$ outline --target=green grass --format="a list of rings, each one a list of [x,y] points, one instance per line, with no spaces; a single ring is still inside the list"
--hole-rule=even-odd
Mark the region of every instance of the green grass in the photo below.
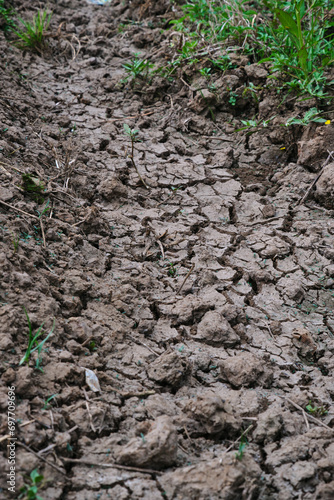
[[[41,342],[38,342],[39,337],[40,337],[44,334],[43,327],[44,323],[40,326],[35,334],[33,332],[32,325],[28,313],[24,307],[24,311],[27,319],[28,325],[28,346],[26,351],[24,355],[19,364],[20,365],[27,363],[29,364],[30,356],[33,352],[37,350],[37,357],[36,361],[35,368],[43,372],[41,365],[41,356],[44,345],[49,338],[53,332],[55,327],[55,320],[53,320],[53,325],[50,332],[47,335]]]
[[[18,251],[19,247],[20,237],[18,235],[14,235],[14,233],[11,233],[12,237],[12,241],[14,249],[14,254]]]
[[[173,22],[173,28],[182,33],[182,37],[174,40],[174,49],[178,56],[168,63],[164,70],[171,74],[183,63],[193,64],[198,62],[205,63],[205,70],[202,74],[206,77],[210,74],[209,70],[226,69],[230,66],[229,53],[236,52],[248,55],[251,62],[270,62],[272,78],[278,80],[280,85],[298,93],[321,97],[325,97],[325,69],[334,64],[333,28],[334,24],[329,12],[332,6],[332,0],[292,0],[288,2],[280,0],[256,0],[250,3],[243,0],[193,0],[181,6],[184,15]]]
[[[47,47],[46,32],[50,24],[52,13],[42,10],[35,14],[31,22],[25,20],[21,18],[18,18],[24,29],[22,30],[14,30],[14,32],[18,38],[14,43],[17,47],[23,50],[30,50],[39,54],[41,54],[45,51]]]
[[[15,13],[12,7],[7,5],[5,7],[5,0],[0,0],[0,29],[6,33],[12,30],[16,27],[15,21],[14,19]]]
[[[134,79],[141,78],[142,80],[146,80],[149,74],[150,69],[153,68],[153,64],[147,60],[141,59],[137,56],[140,54],[135,54],[135,57],[131,59],[131,61],[123,64],[123,67],[127,73],[127,77],[122,81],[126,82],[131,77]]]
[[[52,405],[51,401],[58,396],[60,395],[58,394],[54,394],[52,395],[45,400],[44,404],[43,409],[46,410],[51,406],[52,406]]]

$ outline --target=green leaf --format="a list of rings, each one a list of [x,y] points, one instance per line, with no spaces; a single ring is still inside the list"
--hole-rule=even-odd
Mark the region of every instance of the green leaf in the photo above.
[[[299,46],[299,37],[298,39],[299,33],[298,26],[290,14],[280,9],[275,9],[275,12],[277,16],[283,27],[287,30],[290,35],[298,44]]]
[[[43,476],[38,473],[37,469],[34,469],[30,474],[31,479],[34,484],[37,484],[43,480]]]
[[[131,131],[130,127],[126,124],[123,125],[124,129],[124,130],[126,134],[131,135]]]

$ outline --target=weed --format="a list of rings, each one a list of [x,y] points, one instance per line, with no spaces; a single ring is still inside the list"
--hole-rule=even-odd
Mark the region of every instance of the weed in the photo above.
[[[334,63],[333,29],[332,17],[329,13],[330,5],[329,0],[292,0],[288,2],[281,0],[265,0],[259,17],[258,10],[258,2],[248,2],[241,0],[191,0],[181,7],[184,15],[171,23],[187,40],[182,46],[182,53],[184,57],[184,48],[193,48],[193,57],[196,57],[195,48],[198,55],[207,56],[214,69],[225,71],[233,66],[226,52],[228,50],[250,55],[254,62],[271,62],[272,78],[279,79],[283,82],[283,86],[298,93],[306,93],[320,98],[328,95],[323,91],[326,84],[324,69]]]
[[[48,198],[48,200],[42,211],[40,213],[37,209],[36,212],[38,213],[39,217],[40,220],[43,216],[44,215],[52,208],[50,207],[49,206],[50,201]]]
[[[240,461],[241,461],[244,455],[245,450],[248,444],[247,438],[243,436],[242,435],[238,450],[235,454],[236,459]]]
[[[171,262],[169,262],[168,265],[167,275],[173,278],[177,276],[177,269],[173,263]]]
[[[134,144],[139,141],[138,136],[139,131],[138,130],[130,129],[130,127],[126,124],[123,125],[125,133],[130,139],[131,141],[131,154],[129,155],[131,162],[137,173],[141,181],[145,187],[147,189],[149,188],[148,187],[139,172],[134,160]]]
[[[88,345],[89,350],[92,352],[97,351],[96,343],[93,339]]]
[[[277,116],[275,115],[267,120],[263,120],[258,122],[255,120],[241,120],[241,122],[244,126],[238,129],[236,129],[236,132],[242,131],[247,129],[249,130],[247,134],[249,135],[255,132],[260,129],[265,128],[267,128],[271,120],[272,120]]]
[[[13,16],[15,15],[15,13],[12,7],[5,8],[5,0],[0,0],[0,29],[5,32],[7,32],[13,30],[16,26]]]
[[[13,43],[19,48],[22,49],[28,49],[41,54],[43,53],[47,46],[46,37],[46,32],[50,24],[52,13],[48,13],[47,11],[38,11],[38,13],[33,16],[32,22],[26,21],[21,18],[19,20],[25,29],[24,31],[14,31],[19,39]]]
[[[248,87],[245,87],[245,88],[242,94],[242,97],[247,97],[249,93],[253,99],[258,103],[259,101],[259,97],[258,99],[257,92],[258,90],[262,90],[262,87],[258,86],[256,86],[251,82],[250,81]]]
[[[320,117],[321,112],[318,111],[317,108],[314,107],[305,112],[304,117],[300,119],[295,117],[289,119],[285,124],[285,126],[297,125],[301,125],[305,126],[309,124],[310,122],[321,123],[323,124],[326,123],[326,119]]]
[[[123,64],[123,67],[128,74],[128,76],[122,81],[126,82],[131,76],[135,79],[139,77],[143,79],[147,79],[150,70],[154,65],[147,60],[137,58],[139,54],[135,54],[135,57],[128,63]]]
[[[212,63],[214,68],[218,70],[225,71],[229,69],[232,69],[237,67],[238,66],[232,63],[228,54],[224,54],[226,55],[221,55],[216,58],[217,59],[212,59],[211,62]]]
[[[309,402],[309,403],[305,408],[308,413],[314,416],[323,416],[327,414],[328,412],[325,406],[316,406],[315,404],[310,401]]]
[[[229,98],[228,102],[233,106],[237,105],[236,104],[237,99],[238,95],[234,92],[232,91],[231,90],[229,94]]]
[[[208,79],[209,79],[211,75],[210,76],[211,68],[206,67],[199,70],[199,71],[201,75]]]
[[[213,93],[217,91],[217,88],[215,84],[213,83],[212,83],[208,85],[208,90]]]
[[[43,408],[45,410],[49,408],[49,406],[51,406],[50,402],[55,398],[60,395],[58,394],[54,394],[52,395],[45,400]]]
[[[20,490],[21,494],[17,497],[20,499],[29,500],[44,500],[38,494],[38,489],[42,487],[44,482],[44,478],[43,475],[39,474],[36,468],[30,474],[30,484],[24,484],[24,485]]]
[[[28,313],[24,307],[24,311],[27,319],[29,331],[28,336],[29,336],[28,341],[28,347],[25,354],[21,360],[19,366],[25,363],[29,363],[31,353],[37,350],[37,354],[38,352],[35,368],[43,372],[43,370],[41,367],[41,354],[43,347],[45,343],[49,338],[53,332],[55,327],[55,320],[53,320],[53,325],[50,332],[47,335],[41,342],[36,341],[40,336],[44,334],[44,331],[42,330],[44,323],[40,326],[35,334],[33,333],[32,328],[31,322]]]
[[[23,173],[22,176],[22,189],[28,194],[38,203],[43,203],[44,199],[41,193],[45,192],[45,187],[41,180],[37,177],[32,176],[31,174],[27,174]]]
[[[16,236],[12,233],[11,232],[12,236],[12,241],[14,249],[14,254],[18,251],[20,238],[16,234]]]

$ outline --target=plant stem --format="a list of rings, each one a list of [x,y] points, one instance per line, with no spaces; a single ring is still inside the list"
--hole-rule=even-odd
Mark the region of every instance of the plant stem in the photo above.
[[[143,179],[135,163],[134,158],[134,138],[131,134],[131,154],[130,158],[133,166],[135,169],[141,181],[145,187],[146,189],[150,189],[149,188]]]

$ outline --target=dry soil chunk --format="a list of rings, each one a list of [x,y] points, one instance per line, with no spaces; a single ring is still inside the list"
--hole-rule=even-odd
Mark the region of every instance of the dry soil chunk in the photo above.
[[[257,64],[253,64],[249,65],[246,65],[244,68],[247,75],[251,80],[258,81],[267,78],[268,74],[268,71],[267,71],[262,67]]]
[[[282,411],[283,410],[279,407],[270,406],[265,412],[261,413],[258,417],[257,426],[253,434],[253,439],[258,443],[267,443],[276,440],[279,436],[282,430],[283,424]]]
[[[167,473],[159,480],[167,494],[167,498],[183,500],[209,500],[214,499],[227,500],[247,498],[251,498],[249,495],[250,488],[258,481],[261,475],[261,471],[259,466],[255,462],[251,456],[244,457],[243,461],[236,461],[234,452],[225,456],[223,460],[217,459],[205,462],[201,462],[196,465],[180,468],[175,471]]]
[[[226,319],[218,311],[208,311],[204,316],[198,326],[196,335],[192,336],[195,340],[201,341],[209,345],[231,347],[240,342],[239,336],[234,331]]]
[[[116,462],[132,466],[144,467],[165,468],[175,463],[177,451],[177,434],[176,429],[173,425],[169,417],[164,415],[157,418],[154,422],[150,423],[150,426],[145,434],[142,432],[140,436],[132,438],[129,442],[116,452]]]
[[[334,161],[324,168],[323,172],[321,176],[316,184],[316,189],[314,195],[317,201],[322,204],[329,209],[334,209]]]
[[[229,406],[220,396],[213,393],[209,393],[198,396],[197,401],[192,401],[187,405],[185,409],[190,419],[195,420],[195,425],[194,432],[199,435],[207,434],[212,435],[217,434],[223,431],[227,425],[234,423],[234,417],[226,411],[229,410]],[[192,426],[188,426],[190,432]]]
[[[225,381],[229,382],[232,386],[236,387],[258,385],[269,386],[273,376],[272,371],[267,368],[263,360],[253,354],[246,352],[241,352],[237,356],[231,357],[223,361],[220,368],[221,371],[220,378]]]
[[[313,170],[317,170],[326,159],[328,155],[327,151],[330,145],[332,145],[334,141],[334,128],[331,126],[317,126],[315,129],[315,124],[311,123],[305,130],[302,136],[301,140],[298,144],[298,164],[304,166]]]
[[[110,178],[101,182],[101,183],[98,187],[98,191],[102,197],[108,201],[112,201],[119,198],[123,198],[127,196],[127,188],[121,182],[121,181],[115,178]]]
[[[186,376],[190,370],[190,365],[188,361],[184,358],[183,358],[175,352],[166,352],[154,361],[150,366],[147,372],[150,379],[162,384],[168,384],[174,387],[178,387],[186,377]]]

